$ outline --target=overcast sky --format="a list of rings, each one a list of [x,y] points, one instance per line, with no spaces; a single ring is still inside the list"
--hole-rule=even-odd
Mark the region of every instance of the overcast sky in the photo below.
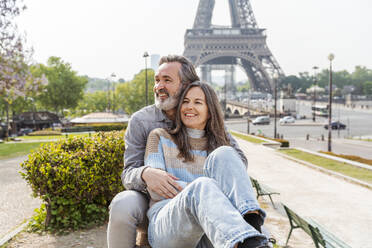
[[[107,78],[113,72],[119,77],[129,80],[144,67],[143,52],[147,51],[151,54],[182,54],[184,47],[184,33],[187,28],[192,28],[199,0],[49,0],[24,0],[28,8],[18,19],[19,28],[26,32],[28,43],[35,49],[34,58],[37,62],[46,63],[48,57],[57,56],[70,63],[79,74],[94,77]],[[334,69],[339,70],[345,69],[351,72],[356,65],[362,65],[372,68],[372,0],[250,0],[259,27],[267,29],[267,42],[271,51],[287,75],[310,70],[314,65],[324,68],[328,66],[327,56],[331,52],[335,54]],[[228,0],[217,0],[212,21],[215,24],[229,24]]]

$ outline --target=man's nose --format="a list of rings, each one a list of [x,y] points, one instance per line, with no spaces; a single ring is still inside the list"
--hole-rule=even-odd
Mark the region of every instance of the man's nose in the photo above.
[[[163,89],[165,86],[164,82],[160,81],[159,81],[155,83],[154,88],[154,89],[159,90],[159,89]]]

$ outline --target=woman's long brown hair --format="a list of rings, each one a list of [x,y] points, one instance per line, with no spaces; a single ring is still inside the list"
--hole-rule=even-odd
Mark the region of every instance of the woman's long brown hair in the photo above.
[[[207,139],[207,151],[210,152],[214,150],[220,146],[227,145],[231,145],[227,135],[224,124],[223,113],[217,96],[215,92],[211,86],[206,83],[197,81],[188,85],[183,92],[180,97],[179,103],[177,109],[175,124],[175,129],[170,130],[170,134],[174,137],[174,141],[179,149],[179,153],[178,157],[184,158],[184,162],[193,161],[194,159],[191,153],[191,147],[187,131],[187,127],[182,123],[181,118],[181,109],[183,101],[186,95],[191,88],[195,87],[199,87],[203,92],[205,96],[206,102],[208,109],[209,117],[206,124],[205,129],[205,135]]]

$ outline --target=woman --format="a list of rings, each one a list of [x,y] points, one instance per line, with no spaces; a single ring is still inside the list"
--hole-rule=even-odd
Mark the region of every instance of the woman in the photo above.
[[[215,92],[207,83],[195,82],[187,87],[180,98],[176,118],[176,127],[168,132],[163,129],[156,129],[151,132],[148,138],[145,159],[145,165],[166,171],[172,175],[183,188],[173,199],[164,199],[150,191],[151,199],[148,213],[149,221],[148,237],[152,248],[224,247],[228,248],[245,247],[268,247],[266,238],[260,230],[265,214],[261,209],[256,199],[244,164],[235,150],[229,146],[229,141],[224,128],[223,115]]]

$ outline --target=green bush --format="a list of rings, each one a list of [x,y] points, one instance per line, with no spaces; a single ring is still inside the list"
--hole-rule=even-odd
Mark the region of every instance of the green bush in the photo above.
[[[273,139],[273,140],[281,143],[281,146],[279,147],[289,147],[289,141],[288,140],[280,139]]]
[[[91,126],[75,126],[71,127],[66,127],[61,129],[62,132],[64,133],[81,132],[93,132],[94,130],[95,129]]]
[[[53,130],[55,131],[51,130],[38,130],[40,131],[35,131],[31,133],[28,134],[28,136],[46,136],[51,135],[49,136],[61,135],[61,132],[59,131]]]
[[[77,126],[62,128],[62,132],[69,132],[67,133],[74,132],[91,132],[96,131],[94,132],[105,131],[119,131],[124,129],[128,126],[127,125],[126,123],[122,124],[113,124],[89,125]]]
[[[33,191],[35,197],[39,197],[45,202],[45,211],[40,210],[37,217],[33,218],[33,227],[37,227],[41,221],[45,221],[45,226],[47,230],[56,231],[76,229],[103,223],[106,219],[108,214],[107,209],[110,202],[117,193],[124,190],[121,181],[120,175],[123,169],[124,137],[124,132],[116,132],[99,133],[95,134],[91,137],[75,137],[44,145],[36,151],[29,155],[28,159],[20,165],[24,170],[21,174],[25,180],[29,183]],[[46,213],[42,218],[42,212]]]

